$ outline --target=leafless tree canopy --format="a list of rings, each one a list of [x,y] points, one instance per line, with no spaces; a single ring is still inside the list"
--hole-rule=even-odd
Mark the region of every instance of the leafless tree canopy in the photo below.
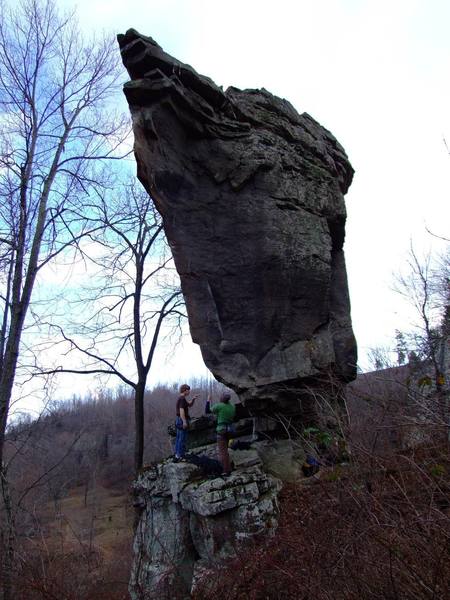
[[[109,183],[103,167],[105,159],[118,158],[125,133],[125,121],[110,109],[112,97],[117,91],[118,68],[117,55],[113,50],[113,41],[105,38],[88,42],[82,38],[73,15],[60,16],[52,0],[25,0],[18,5],[2,2],[0,18],[0,271],[2,307],[0,337],[0,458],[10,401],[20,350],[21,335],[27,319],[34,286],[39,271],[56,256],[77,245],[89,226],[85,218],[93,193]]]
[[[161,218],[148,194],[131,181],[128,185],[117,186],[115,190],[98,200],[90,215],[91,233],[85,238],[83,253],[88,266],[89,282],[78,292],[79,298],[72,302],[70,314],[83,316],[71,322],[51,326],[58,331],[61,339],[61,362],[56,372],[113,375],[132,388],[134,393],[136,429],[135,470],[141,469],[144,449],[144,394],[158,342],[163,335],[179,335],[184,316],[184,301],[169,249],[163,233]],[[74,359],[78,367],[73,368]]]
[[[404,342],[410,348],[410,357],[423,361],[429,361],[433,367],[435,381],[438,388],[442,387],[445,368],[442,356],[443,339],[448,335],[449,309],[450,303],[450,254],[448,248],[440,255],[436,257],[429,254],[423,257],[419,256],[411,245],[405,270],[396,277],[395,288],[414,309],[416,316],[415,325],[410,332],[405,332]]]
[[[85,218],[90,209],[90,197],[109,184],[103,166],[106,160],[119,157],[126,132],[126,122],[111,110],[112,97],[117,91],[119,67],[113,39],[83,40],[73,14],[61,16],[52,0],[24,0],[18,4],[2,1],[0,5],[0,353],[0,473],[4,500],[7,499],[7,474],[3,464],[3,452],[6,427],[17,369],[20,364],[22,334],[31,317],[36,317],[31,309],[33,292],[38,275],[49,262],[65,252],[76,248],[90,226]],[[3,593],[5,600],[10,598],[9,574],[11,564],[3,569],[4,578]],[[3,557],[5,563],[12,560],[12,536]],[[10,534],[14,525],[9,521]]]

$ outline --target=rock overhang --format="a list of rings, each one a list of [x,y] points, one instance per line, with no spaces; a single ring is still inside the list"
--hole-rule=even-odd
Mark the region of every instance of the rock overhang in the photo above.
[[[283,398],[300,405],[306,389],[323,389],[324,382],[332,378],[344,383],[356,375],[356,345],[351,327],[350,308],[343,250],[346,214],[344,198],[354,172],[338,140],[306,113],[299,115],[290,103],[263,90],[221,89],[208,78],[164,52],[152,39],[131,30],[119,38],[124,63],[132,79],[124,88],[133,118],[138,175],[161,213],[185,296],[192,338],[200,345],[205,362],[217,378],[236,390],[254,412],[280,408]]]

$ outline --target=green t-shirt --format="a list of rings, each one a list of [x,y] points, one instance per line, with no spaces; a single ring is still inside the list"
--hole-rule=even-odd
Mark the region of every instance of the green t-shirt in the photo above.
[[[236,410],[234,405],[230,403],[224,403],[220,402],[211,406],[211,412],[217,416],[217,423],[216,432],[220,433],[226,430],[226,426],[232,424],[235,414]]]

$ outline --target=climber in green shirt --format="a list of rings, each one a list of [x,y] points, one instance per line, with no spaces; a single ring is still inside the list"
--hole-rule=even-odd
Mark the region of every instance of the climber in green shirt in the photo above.
[[[228,392],[224,392],[221,396],[220,402],[212,406],[210,404],[211,399],[209,396],[206,405],[206,413],[212,413],[216,415],[217,419],[216,434],[217,432],[217,446],[219,459],[222,464],[224,475],[229,475],[231,472],[231,465],[228,450],[228,440],[230,436],[232,424],[234,419],[236,410],[234,405],[230,403],[231,396]]]

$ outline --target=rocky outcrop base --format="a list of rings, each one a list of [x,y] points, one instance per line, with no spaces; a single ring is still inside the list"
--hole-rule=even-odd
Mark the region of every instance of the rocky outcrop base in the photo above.
[[[232,455],[236,468],[229,477],[206,478],[198,467],[188,463],[174,463],[168,460],[142,473],[134,485],[135,506],[142,510],[135,535],[134,548],[134,561],[130,585],[131,600],[174,598],[188,598],[194,581],[199,581],[211,567],[236,554],[244,541],[262,534],[269,535],[276,530],[278,516],[277,495],[281,487],[281,481],[264,470],[264,464],[260,454],[267,455],[267,443],[259,442],[259,451],[255,449],[237,452]],[[212,446],[195,451],[204,455],[213,455],[216,451]]]

